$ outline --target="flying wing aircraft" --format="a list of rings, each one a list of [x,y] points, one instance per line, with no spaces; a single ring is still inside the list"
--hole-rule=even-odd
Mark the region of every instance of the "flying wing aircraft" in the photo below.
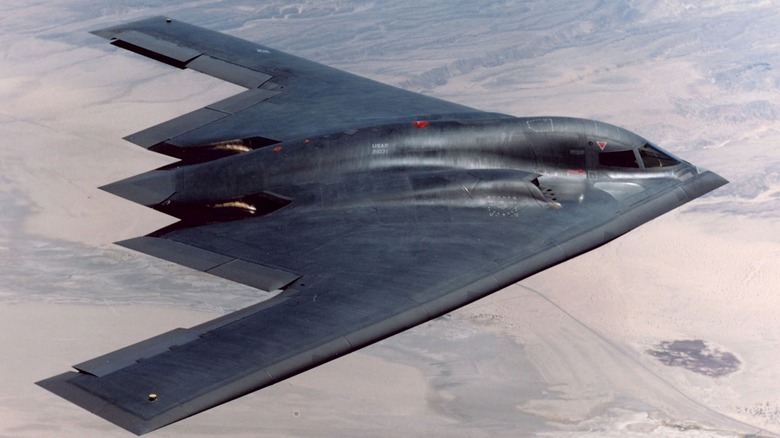
[[[246,87],[241,93],[125,138],[141,147],[181,159],[176,163],[107,185],[102,189],[181,219],[178,223],[119,245],[267,291],[282,290],[271,299],[188,329],[178,329],[74,366],[75,370],[38,382],[43,387],[136,434],[143,434],[282,380],[468,304],[542,270],[597,247],[654,218],[726,183],[720,176],[687,163],[630,131],[596,121],[559,117],[522,118],[486,112],[385,85],[247,41],[162,17],[155,17],[93,32],[112,44],[182,69],[191,69]]]

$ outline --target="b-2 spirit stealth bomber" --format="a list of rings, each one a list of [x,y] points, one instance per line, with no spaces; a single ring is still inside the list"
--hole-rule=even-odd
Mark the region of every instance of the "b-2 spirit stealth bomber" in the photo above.
[[[246,91],[125,138],[136,145],[180,159],[177,163],[104,186],[104,190],[179,218],[178,223],[119,245],[267,291],[280,291],[274,298],[188,329],[178,329],[74,366],[75,370],[38,382],[41,386],[132,432],[143,434],[287,378],[473,302],[533,274],[599,246],[652,219],[726,183],[722,177],[681,160],[634,133],[599,121],[560,117],[520,117],[487,112],[399,89],[237,38],[159,16],[93,32],[115,45],[179,68],[189,68],[245,87]]]

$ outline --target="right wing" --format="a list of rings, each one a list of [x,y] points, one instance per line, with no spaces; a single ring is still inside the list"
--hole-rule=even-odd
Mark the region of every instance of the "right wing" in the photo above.
[[[513,174],[501,169],[501,180],[512,178],[518,183],[512,197],[479,196],[479,183],[471,187],[468,195],[457,182],[452,187],[463,196],[445,204],[380,202],[372,205],[333,208],[291,205],[263,217],[193,227],[173,228],[121,243],[125,246],[240,282],[267,289],[284,288],[283,292],[267,301],[186,330],[180,329],[75,366],[78,372],[69,372],[38,382],[43,387],[134,433],[142,434],[279,381],[458,308],[553,265],[598,246],[659,215],[725,183],[710,171],[682,182],[670,181],[655,183],[644,195],[624,204],[596,191],[586,194],[589,201],[558,210],[542,202],[530,181],[535,175],[519,171]],[[388,181],[378,181],[377,186],[388,186]],[[518,187],[527,182],[525,194]],[[492,173],[482,172],[482,181]]]

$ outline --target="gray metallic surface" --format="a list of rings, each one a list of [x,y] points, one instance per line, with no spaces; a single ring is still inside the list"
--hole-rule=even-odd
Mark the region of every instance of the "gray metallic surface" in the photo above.
[[[472,302],[532,274],[594,248],[727,182],[721,178],[651,147],[662,159],[641,161],[640,153],[648,141],[623,129],[595,121],[557,117],[519,118],[487,113],[389,87],[254,44],[181,23],[155,18],[94,32],[132,45],[131,49],[173,65],[193,68],[255,89],[130,137],[138,145],[182,158],[183,162],[105,186],[110,192],[180,218],[182,222],[122,245],[168,260],[268,290],[281,288],[285,291],[267,301],[192,329],[175,331],[76,366],[79,370],[39,382],[42,386],[135,433],[145,433],[306,370]]]

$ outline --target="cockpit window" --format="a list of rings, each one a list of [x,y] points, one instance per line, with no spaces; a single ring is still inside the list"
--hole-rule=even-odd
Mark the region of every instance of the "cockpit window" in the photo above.
[[[645,168],[653,168],[674,166],[680,163],[678,161],[666,154],[648,144],[646,144],[639,148],[638,151]]]
[[[605,152],[601,152],[598,157],[600,165],[611,167],[634,168],[640,168],[633,150],[624,150],[626,151]]]

